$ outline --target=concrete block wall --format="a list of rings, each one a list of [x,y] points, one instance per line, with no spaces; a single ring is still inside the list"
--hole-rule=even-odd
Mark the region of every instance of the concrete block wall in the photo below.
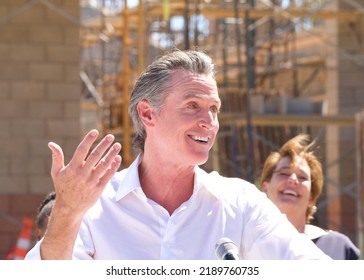
[[[50,174],[51,154],[47,146],[50,140],[62,145],[67,162],[80,140],[80,87],[79,68],[80,60],[79,27],[76,23],[79,18],[80,8],[79,1],[69,0],[50,0],[46,1],[49,5],[43,2],[20,0],[0,0],[0,155],[0,260],[14,246],[20,229],[19,225],[13,221],[20,221],[25,217],[34,218],[40,202],[49,191],[53,190]]]

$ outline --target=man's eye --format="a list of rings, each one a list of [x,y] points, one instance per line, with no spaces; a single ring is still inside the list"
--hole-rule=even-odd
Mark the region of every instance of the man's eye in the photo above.
[[[215,113],[219,113],[220,111],[218,107],[214,106],[212,106],[211,109],[212,112]]]
[[[187,108],[191,109],[195,109],[198,108],[197,104],[195,103],[190,103],[192,104],[188,104],[187,107]]]

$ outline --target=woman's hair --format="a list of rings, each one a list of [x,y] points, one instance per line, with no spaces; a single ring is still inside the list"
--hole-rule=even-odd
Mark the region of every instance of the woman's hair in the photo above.
[[[264,164],[262,172],[261,180],[261,184],[264,182],[270,182],[277,165],[280,160],[285,157],[289,157],[290,161],[293,162],[295,158],[299,156],[305,159],[310,169],[311,175],[311,191],[313,203],[313,206],[309,206],[306,212],[306,223],[309,223],[313,218],[313,216],[316,211],[316,206],[317,200],[320,195],[322,191],[323,185],[323,179],[322,166],[320,162],[316,156],[313,151],[313,146],[315,145],[315,141],[310,142],[308,135],[304,134],[300,134],[285,143],[278,152],[272,152],[267,158]]]
[[[198,74],[205,74],[215,78],[215,67],[211,58],[203,52],[193,50],[183,51],[177,49],[173,49],[168,53],[160,57],[147,67],[136,82],[132,91],[129,106],[129,114],[133,122],[135,133],[133,141],[135,148],[140,148],[143,152],[146,136],[147,138],[144,126],[138,114],[137,106],[140,101],[145,100],[154,108],[159,111],[168,93],[173,90],[172,86],[169,82],[172,73],[179,69]]]

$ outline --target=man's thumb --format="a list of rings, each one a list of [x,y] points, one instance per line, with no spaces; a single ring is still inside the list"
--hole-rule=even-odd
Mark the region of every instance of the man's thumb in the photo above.
[[[64,166],[64,157],[63,152],[60,146],[57,144],[53,142],[49,142],[51,143],[48,143],[48,146],[52,152],[52,159],[51,176],[53,177],[57,175],[62,169]]]

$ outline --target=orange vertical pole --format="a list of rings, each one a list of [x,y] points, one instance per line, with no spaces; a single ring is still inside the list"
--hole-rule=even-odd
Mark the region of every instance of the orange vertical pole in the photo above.
[[[143,0],[139,0],[138,19],[139,17],[138,32],[138,70],[139,74],[143,71],[144,67],[144,43],[145,45],[144,38],[145,38],[144,33],[144,11]]]
[[[130,45],[129,37],[128,10],[128,1],[126,0],[124,1],[123,24],[123,44],[124,48],[123,55],[123,102],[122,107],[123,105],[122,116],[123,121],[122,150],[123,164],[126,168],[132,163],[131,146],[131,139],[132,135],[131,130],[130,121],[128,113],[128,107],[130,96],[130,89],[129,85],[130,77],[129,49]]]

